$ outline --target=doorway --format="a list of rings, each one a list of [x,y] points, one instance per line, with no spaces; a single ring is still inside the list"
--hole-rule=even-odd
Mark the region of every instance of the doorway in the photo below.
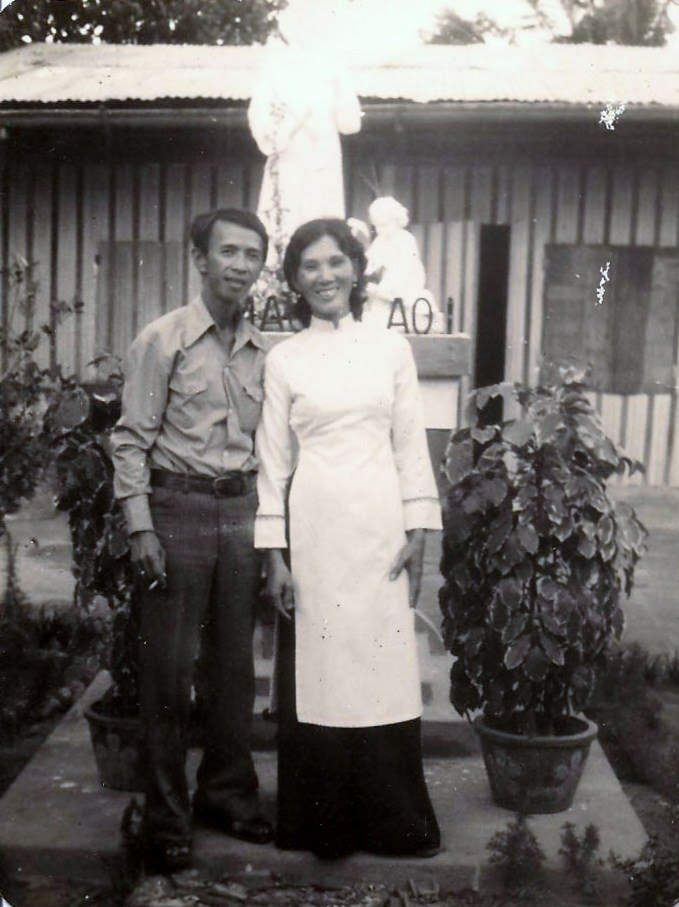
[[[510,227],[503,225],[486,225],[480,227],[479,274],[476,337],[473,382],[474,387],[481,387],[502,382],[505,376],[506,332],[508,296],[510,243]],[[502,399],[498,397],[491,399],[481,414],[481,423],[486,424],[502,421]]]

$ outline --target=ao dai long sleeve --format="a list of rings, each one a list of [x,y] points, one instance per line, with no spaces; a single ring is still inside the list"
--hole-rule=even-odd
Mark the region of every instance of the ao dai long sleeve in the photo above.
[[[259,463],[258,484],[259,506],[255,523],[255,547],[263,549],[272,548],[287,548],[285,524],[285,492],[293,470],[295,441],[290,424],[291,394],[278,346],[271,351],[265,365],[264,398],[262,416],[256,437],[256,455]]]

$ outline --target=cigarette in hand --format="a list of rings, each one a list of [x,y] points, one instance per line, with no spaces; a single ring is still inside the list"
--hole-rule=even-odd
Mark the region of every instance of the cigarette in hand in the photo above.
[[[149,591],[152,591],[159,586],[160,582],[160,580],[159,579],[155,579],[149,586]],[[166,575],[164,572],[162,575],[163,584],[164,583],[166,579]]]

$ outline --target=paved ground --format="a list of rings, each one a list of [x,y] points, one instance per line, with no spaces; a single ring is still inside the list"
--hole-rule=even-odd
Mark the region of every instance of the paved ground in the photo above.
[[[131,795],[100,788],[82,710],[104,690],[106,679],[102,674],[59,726],[0,801],[0,873],[13,880],[32,876],[106,881],[107,867],[115,868],[119,853],[119,819]],[[272,846],[251,845],[202,829],[196,834],[196,865],[214,875],[272,872],[286,880],[308,884],[352,884],[362,880],[404,885],[409,879],[425,882],[433,877],[444,890],[468,887],[493,888],[496,882],[486,846],[493,833],[505,828],[512,814],[492,804],[481,757],[477,749],[464,756],[425,759],[425,773],[446,848],[432,860],[386,859],[362,853],[330,864],[307,853],[279,851]],[[559,855],[561,828],[570,820],[580,833],[593,821],[600,831],[602,857],[613,851],[624,858],[637,855],[647,836],[599,746],[594,744],[573,807],[561,814],[531,817],[530,824],[547,857],[546,870],[553,891],[566,891],[570,885]],[[276,780],[275,753],[257,753],[256,758],[265,809],[273,814]],[[604,903],[615,904],[623,879],[604,871],[602,882],[612,886]],[[189,776],[194,774],[197,761],[195,752],[190,760]]]
[[[616,489],[615,494],[618,499],[625,500],[634,506],[638,515],[649,531],[648,551],[639,563],[636,572],[636,584],[625,610],[627,622],[624,640],[639,642],[652,653],[679,651],[679,489],[643,488]]]

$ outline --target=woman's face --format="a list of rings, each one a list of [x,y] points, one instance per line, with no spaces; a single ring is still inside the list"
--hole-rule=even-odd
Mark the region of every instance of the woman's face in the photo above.
[[[314,316],[322,319],[335,321],[350,312],[350,295],[357,276],[353,262],[341,249],[333,237],[324,236],[308,246],[302,253],[296,279],[297,289],[309,305]]]

